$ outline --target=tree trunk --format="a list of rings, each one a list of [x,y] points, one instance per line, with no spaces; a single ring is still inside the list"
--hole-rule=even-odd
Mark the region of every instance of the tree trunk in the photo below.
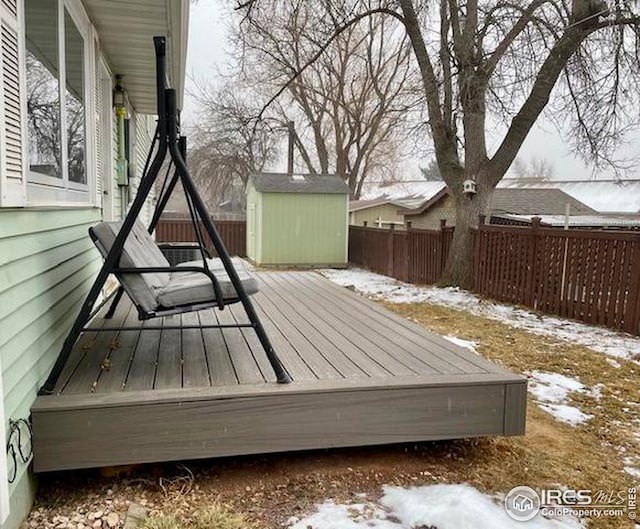
[[[474,288],[474,237],[471,229],[478,227],[479,216],[486,214],[494,190],[489,186],[482,186],[478,183],[477,193],[471,197],[464,195],[461,190],[454,192],[453,197],[456,202],[456,221],[453,239],[440,282],[440,286],[457,286],[469,290]]]

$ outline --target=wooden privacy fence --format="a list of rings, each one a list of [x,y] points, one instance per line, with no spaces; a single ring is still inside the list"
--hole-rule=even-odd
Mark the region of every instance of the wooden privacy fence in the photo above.
[[[178,218],[168,218],[162,217],[158,223],[156,230],[156,237],[159,242],[197,242],[196,234],[190,219]],[[230,255],[246,257],[246,222],[233,220],[214,220],[214,223]],[[207,246],[213,255],[216,254],[201,223],[201,226]]]
[[[407,223],[407,230],[396,230],[392,224],[389,230],[368,227],[350,226],[349,235],[349,261],[371,270],[394,277],[403,281],[414,283],[434,283],[439,280],[448,254],[453,234],[453,228],[446,228],[443,222],[441,230],[432,230],[412,229],[411,224]]]
[[[562,230],[542,227],[535,221],[532,227],[481,225],[474,233],[474,290],[483,296],[529,307],[547,313],[622,330],[640,335],[640,234],[633,232],[577,230]],[[444,226],[442,230],[385,229],[350,226],[349,257],[350,262],[410,283],[427,284],[437,282],[440,278],[453,236],[453,229]]]
[[[619,329],[635,334],[640,334],[640,235],[636,232],[618,232],[583,230],[563,230],[540,227],[537,221],[530,227],[515,227],[480,225],[475,237],[475,291],[488,297],[530,307],[543,312]]]

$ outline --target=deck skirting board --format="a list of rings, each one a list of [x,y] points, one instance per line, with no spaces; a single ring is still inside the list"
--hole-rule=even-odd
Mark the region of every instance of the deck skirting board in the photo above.
[[[454,387],[381,388],[367,391],[340,391],[317,393],[272,395],[178,402],[152,403],[93,409],[67,409],[33,413],[35,472],[141,463],[335,447],[357,446],[504,434],[507,384],[485,384]]]

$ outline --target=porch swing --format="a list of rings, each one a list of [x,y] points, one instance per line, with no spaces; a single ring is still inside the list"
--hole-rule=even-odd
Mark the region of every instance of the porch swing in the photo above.
[[[89,229],[89,234],[103,257],[104,262],[63,345],[62,349],[47,380],[40,390],[40,394],[52,394],[62,371],[80,334],[85,331],[144,330],[198,328],[253,328],[280,383],[289,383],[291,379],[274,350],[249,297],[258,290],[257,280],[245,269],[238,272],[235,267],[243,267],[243,261],[230,257],[198,192],[186,166],[186,140],[178,134],[179,126],[175,90],[166,87],[166,37],[154,37],[156,64],[157,126],[138,190],[125,219],[120,222],[103,222]],[[111,318],[123,294],[127,294],[137,309],[140,320],[213,308],[223,309],[232,303],[241,303],[250,323],[183,326],[110,327],[106,329],[85,326],[97,311],[92,310],[109,274],[115,275],[120,284],[105,318]],[[171,266],[152,236],[161,215],[179,181],[182,186],[196,237],[200,260]],[[148,229],[137,219],[169,153],[169,162],[154,213]],[[219,256],[213,260],[207,251],[202,226]]]

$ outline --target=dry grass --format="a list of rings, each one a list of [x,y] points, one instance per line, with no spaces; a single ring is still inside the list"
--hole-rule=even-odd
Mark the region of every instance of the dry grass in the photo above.
[[[217,503],[213,504],[195,511],[192,515],[181,519],[174,515],[167,515],[161,514],[148,518],[141,523],[139,529],[250,529],[251,525],[247,522],[243,516],[235,512],[227,506]]]
[[[184,525],[182,523],[177,517],[173,516],[164,515],[161,515],[146,519],[139,525],[139,529],[184,529]]]

